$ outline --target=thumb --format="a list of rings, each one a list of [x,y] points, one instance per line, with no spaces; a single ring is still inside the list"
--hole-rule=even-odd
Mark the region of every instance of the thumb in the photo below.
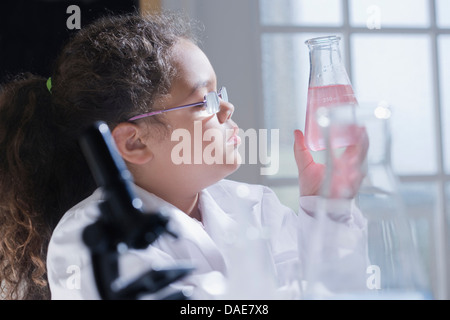
[[[314,162],[312,156],[305,143],[303,132],[299,130],[295,130],[294,133],[295,142],[294,143],[294,154],[297,165],[300,174],[301,173],[302,173],[304,169]]]

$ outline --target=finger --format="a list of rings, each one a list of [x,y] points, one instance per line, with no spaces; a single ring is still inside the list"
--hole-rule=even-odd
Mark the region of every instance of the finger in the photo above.
[[[296,162],[298,167],[299,173],[303,172],[306,168],[314,162],[313,158],[305,143],[304,135],[303,135],[302,131],[298,130],[295,130],[294,133],[295,142],[294,143],[294,154]]]
[[[369,141],[367,133],[365,127],[355,127],[351,129],[353,132],[352,134],[357,138],[355,144],[351,145],[352,146],[347,147],[343,155],[345,159],[350,159],[354,158],[358,163],[362,162],[365,158],[367,154],[369,146]]]

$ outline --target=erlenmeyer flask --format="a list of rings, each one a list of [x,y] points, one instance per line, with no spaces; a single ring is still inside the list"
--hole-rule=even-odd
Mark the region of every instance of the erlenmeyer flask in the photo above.
[[[314,247],[310,249],[310,258],[307,270],[307,296],[311,298],[393,299],[422,299],[430,297],[422,262],[413,240],[409,223],[402,200],[399,193],[397,181],[390,164],[390,145],[391,137],[389,128],[390,108],[384,104],[366,106],[361,104],[356,110],[352,105],[319,109],[316,116],[326,144],[326,165],[325,181],[322,188],[322,196],[316,211],[317,226]],[[344,150],[335,147],[333,131],[336,127],[343,131],[348,129],[368,137],[369,145],[365,161],[353,166],[349,163],[340,162],[348,148]],[[336,180],[341,176],[351,176],[352,172],[364,178],[358,190],[347,189],[345,184],[336,190]],[[348,196],[355,192],[354,198]],[[353,226],[348,228],[345,224]]]
[[[305,128],[305,134],[306,144],[310,150],[315,151],[325,150],[325,142],[322,136],[321,130],[317,124],[315,114],[318,109],[322,107],[333,107],[345,104],[357,105],[357,101],[354,94],[352,86],[341,58],[340,45],[339,46],[340,38],[336,36],[329,36],[310,39],[305,42],[308,46],[310,51],[310,72],[308,94]],[[344,147],[353,144],[354,138],[352,134],[344,131],[345,132],[334,132],[335,137],[335,141],[340,147]]]

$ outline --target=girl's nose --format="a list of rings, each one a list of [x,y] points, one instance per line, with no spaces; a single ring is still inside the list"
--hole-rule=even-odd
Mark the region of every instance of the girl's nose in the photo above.
[[[220,103],[220,109],[217,113],[217,116],[220,123],[223,123],[230,119],[234,111],[234,106],[232,103],[221,100]]]

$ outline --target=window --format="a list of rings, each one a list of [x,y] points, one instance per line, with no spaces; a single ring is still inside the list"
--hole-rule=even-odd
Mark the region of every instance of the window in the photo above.
[[[438,297],[446,297],[448,288],[446,271],[448,263],[450,238],[448,234],[450,206],[450,128],[443,124],[450,123],[450,91],[445,89],[450,87],[450,1],[446,0],[292,0],[275,1],[259,0],[262,78],[264,91],[265,125],[270,128],[283,128],[280,132],[280,170],[277,175],[264,177],[264,182],[275,190],[282,201],[294,208],[298,205],[294,196],[297,191],[297,173],[292,153],[293,138],[292,131],[297,128],[304,129],[309,63],[308,50],[304,43],[306,39],[327,34],[337,34],[342,37],[341,48],[358,101],[389,101],[393,107],[391,126],[393,140],[392,145],[392,165],[401,182],[400,191],[404,198],[413,227],[416,239],[426,260],[431,282]]]

